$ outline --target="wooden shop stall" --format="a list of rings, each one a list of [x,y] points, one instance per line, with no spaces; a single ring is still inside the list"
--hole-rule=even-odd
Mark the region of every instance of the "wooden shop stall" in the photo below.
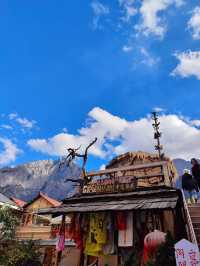
[[[82,193],[70,198],[64,200],[62,205],[57,207],[42,209],[38,213],[43,215],[50,214],[55,217],[63,216],[57,233],[58,238],[54,252],[54,260],[48,265],[77,266],[97,265],[102,266],[118,266],[127,265],[129,258],[137,253],[141,264],[148,256],[148,252],[165,239],[165,235],[168,231],[175,240],[185,238],[191,240],[190,232],[187,226],[187,218],[184,211],[182,196],[181,192],[173,187],[173,183],[177,177],[177,173],[172,161],[165,157],[161,162],[156,155],[140,152],[138,153],[128,153],[114,159],[105,170],[87,174],[88,178],[92,181],[83,187]],[[68,246],[65,241],[71,241],[72,244]]]

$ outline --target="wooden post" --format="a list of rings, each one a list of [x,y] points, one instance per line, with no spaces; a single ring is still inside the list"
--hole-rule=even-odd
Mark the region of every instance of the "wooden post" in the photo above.
[[[155,150],[158,151],[159,158],[162,159],[164,156],[164,154],[160,152],[163,150],[163,146],[161,145],[160,140],[162,133],[159,131],[160,123],[158,119],[157,113],[155,111],[153,112],[152,113],[152,117],[153,123],[152,125],[154,129],[154,139],[156,139],[157,140],[157,144],[155,146]]]

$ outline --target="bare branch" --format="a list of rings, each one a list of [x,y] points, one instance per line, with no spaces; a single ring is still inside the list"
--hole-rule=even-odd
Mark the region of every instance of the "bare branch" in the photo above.
[[[69,182],[80,183],[84,180],[81,179],[78,179],[74,180],[76,179],[67,178],[65,181],[65,182]]]
[[[73,148],[68,148],[68,154],[64,161],[67,162],[67,166],[71,165],[70,164],[76,157],[84,159],[83,160],[82,165],[81,170],[82,168],[82,179],[75,180],[73,179],[66,179],[65,182],[70,182],[79,183],[81,187],[82,187],[91,181],[91,178],[87,178],[87,174],[85,169],[88,157],[88,152],[91,146],[92,146],[96,143],[97,139],[96,137],[85,149],[84,153],[82,154],[81,154],[77,152],[81,147],[80,145],[77,149]],[[63,162],[62,164],[64,164]]]

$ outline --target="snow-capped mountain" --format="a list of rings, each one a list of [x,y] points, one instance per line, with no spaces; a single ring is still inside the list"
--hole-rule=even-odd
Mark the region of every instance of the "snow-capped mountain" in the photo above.
[[[191,165],[190,161],[187,161],[183,159],[174,159],[174,163],[178,172],[178,173],[180,177],[183,173],[183,170],[187,168],[187,169],[191,169],[192,166]]]
[[[1,192],[8,196],[13,196],[21,199],[27,201],[31,200],[34,197],[41,191],[45,192],[50,196],[60,200],[73,194],[74,190],[73,184],[70,182],[65,182],[65,178],[73,178],[75,179],[79,177],[81,172],[80,168],[75,164],[73,164],[69,167],[63,164],[58,161],[50,160],[43,160],[41,161],[36,161],[14,167],[15,168],[8,167],[0,169],[0,192]],[[190,162],[186,161],[182,159],[175,159],[174,162],[180,176],[181,176],[184,168],[191,168]],[[177,186],[180,187],[180,178],[177,183]]]
[[[65,178],[73,178],[75,179],[79,177],[81,172],[79,167],[73,163],[70,167],[62,164],[58,161],[50,160],[43,160],[41,161],[36,161],[21,165],[17,166],[13,168],[8,167],[0,169],[0,191],[8,196],[14,196],[21,199],[27,201],[31,199],[37,195],[39,191],[42,191],[53,197],[57,199],[62,199],[69,196],[73,193],[74,189],[71,182],[65,182]]]

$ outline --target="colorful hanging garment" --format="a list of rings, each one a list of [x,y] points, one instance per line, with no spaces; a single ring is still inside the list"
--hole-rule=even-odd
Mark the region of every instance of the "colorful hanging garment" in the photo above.
[[[74,214],[69,214],[66,216],[65,225],[65,239],[70,240],[74,240],[74,221],[73,223],[74,219]]]
[[[80,214],[76,214],[74,221],[74,240],[76,244],[76,248],[81,249],[83,248],[83,241],[81,233],[81,216]]]
[[[114,239],[114,227],[111,215],[110,213],[107,213],[106,216],[107,233],[107,239],[106,243],[103,247],[103,254],[105,255],[109,255],[114,254],[115,250]]]
[[[105,213],[95,213],[97,214],[92,213],[91,215],[90,213],[89,230],[86,242],[85,250],[85,254],[93,256],[97,256],[102,253],[103,245],[105,245],[107,240],[107,234],[106,221],[106,217]]]
[[[119,230],[126,230],[126,213],[121,211],[117,212],[116,216],[117,228]]]
[[[126,229],[124,230],[118,230],[118,246],[121,247],[129,247],[133,246],[133,214],[132,212],[128,212],[126,215]]]
[[[65,247],[65,216],[63,215],[61,224],[59,232],[58,239],[56,245],[56,250],[59,251],[63,251]]]

